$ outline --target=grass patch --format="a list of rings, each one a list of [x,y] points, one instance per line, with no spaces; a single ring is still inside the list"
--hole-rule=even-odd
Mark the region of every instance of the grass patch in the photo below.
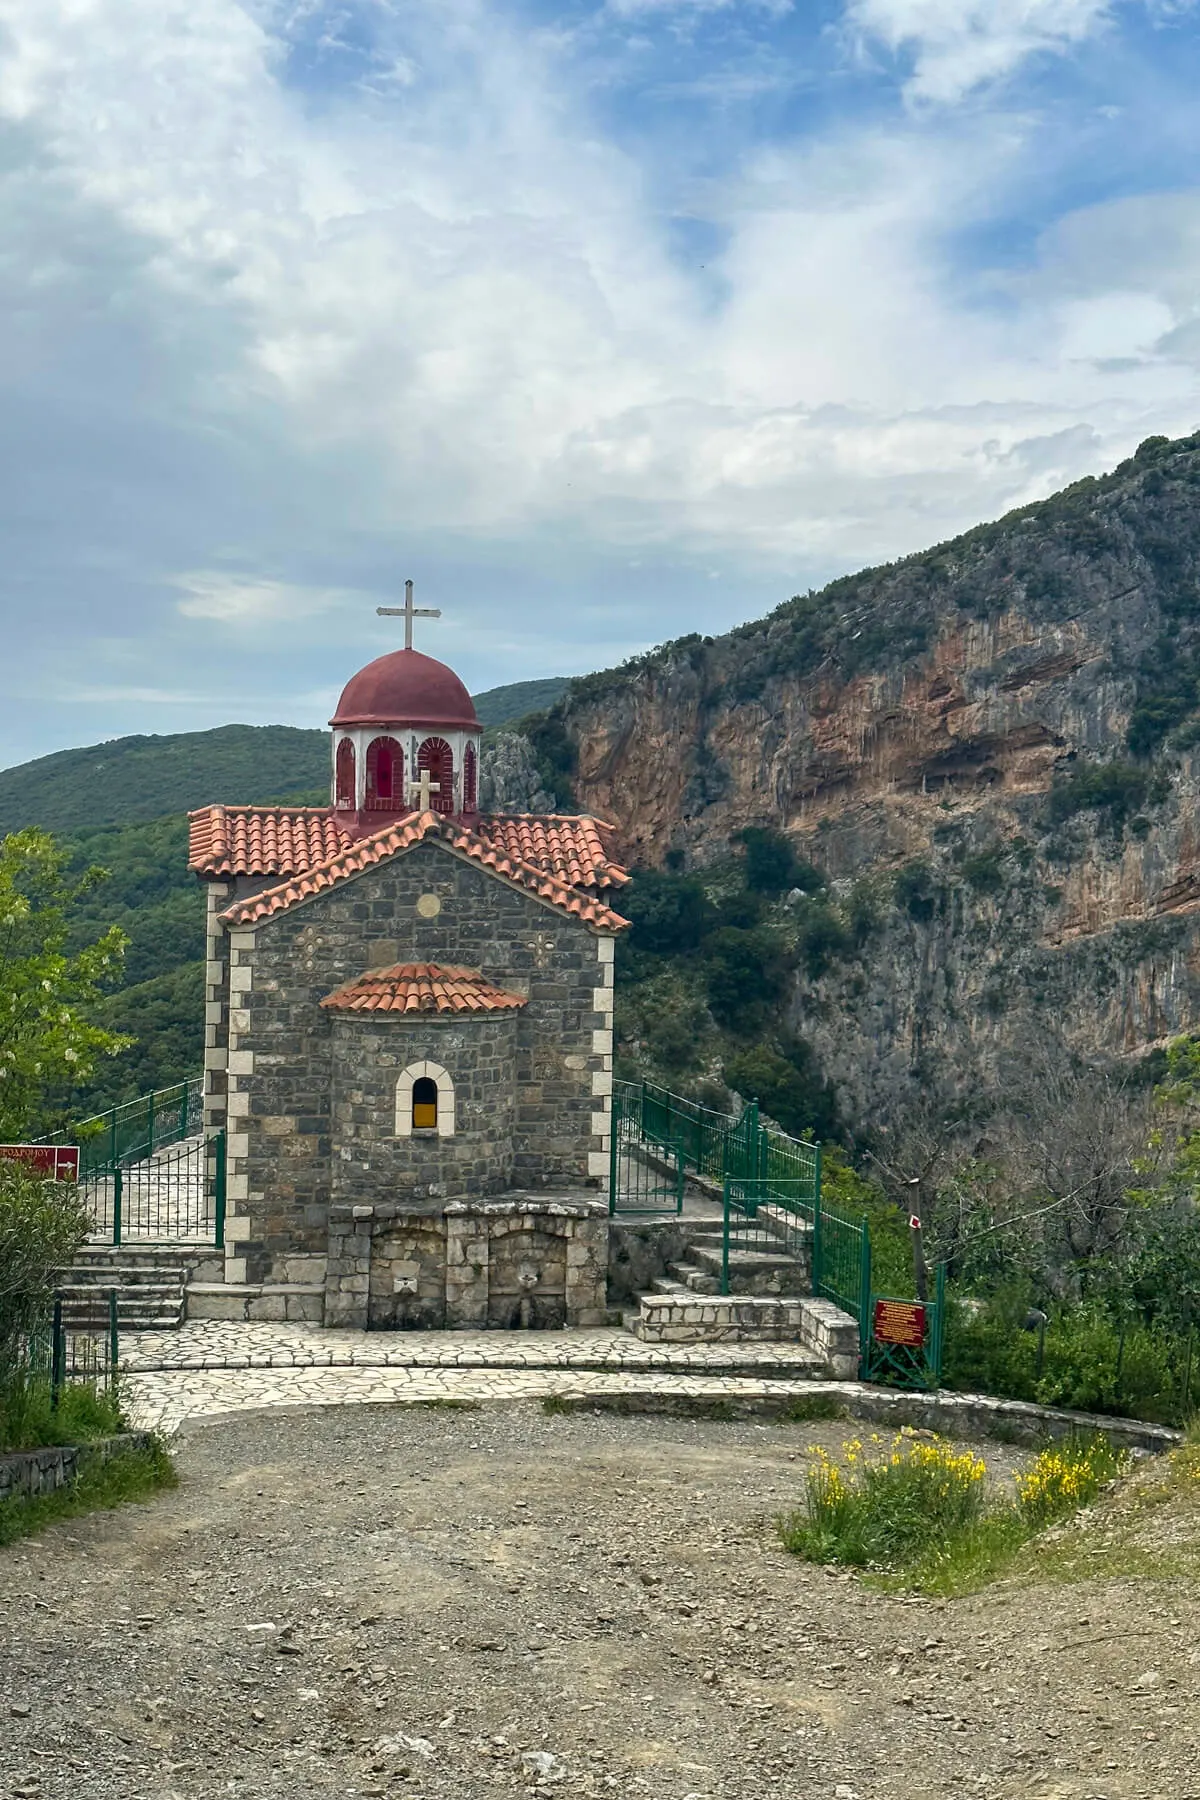
[[[1081,1512],[1124,1471],[1129,1460],[1101,1435],[1069,1439],[1044,1449],[1017,1482],[1013,1500],[989,1499],[984,1459],[936,1438],[918,1438],[903,1430],[889,1445],[876,1433],[867,1446],[859,1439],[845,1444],[841,1460],[815,1449],[806,1479],[806,1506],[778,1521],[784,1547],[814,1562],[843,1564],[868,1571],[880,1585],[942,1595],[970,1592],[1008,1570],[1037,1535]]]
[[[34,1534],[64,1519],[129,1503],[148,1501],[158,1492],[175,1487],[179,1479],[164,1444],[155,1437],[147,1447],[132,1449],[88,1465],[74,1482],[54,1492],[27,1500],[13,1499],[0,1503],[0,1547]]]
[[[0,1451],[6,1452],[88,1442],[111,1436],[125,1428],[119,1394],[110,1387],[94,1382],[71,1382],[62,1387],[57,1408],[52,1405],[51,1383],[47,1377],[14,1371],[0,1389]]]
[[[849,1416],[844,1403],[835,1396],[822,1394],[802,1395],[788,1401],[783,1408],[771,1416],[775,1424],[785,1424],[843,1420]]]

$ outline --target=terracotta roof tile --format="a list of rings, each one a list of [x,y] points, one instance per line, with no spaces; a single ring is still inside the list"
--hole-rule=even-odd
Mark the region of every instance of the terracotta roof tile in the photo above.
[[[488,1012],[525,1006],[525,997],[498,988],[483,978],[479,971],[464,967],[421,964],[400,964],[384,970],[368,972],[343,985],[320,1002],[324,1008],[342,1011],[400,1014]]]
[[[344,881],[432,836],[441,838],[452,849],[562,910],[605,932],[625,929],[629,922],[601,902],[588,896],[559,877],[489,843],[459,822],[428,811],[387,826],[284,881],[231,905],[220,916],[229,924],[252,925]]]
[[[323,863],[349,846],[352,840],[330,807],[266,807],[213,805],[189,814],[189,868],[209,877],[234,876],[290,875]]]
[[[605,822],[588,816],[482,815],[472,825],[475,833],[494,848],[542,869],[577,887],[600,887],[622,885],[630,879],[628,873],[612,858],[603,835],[610,828]]]

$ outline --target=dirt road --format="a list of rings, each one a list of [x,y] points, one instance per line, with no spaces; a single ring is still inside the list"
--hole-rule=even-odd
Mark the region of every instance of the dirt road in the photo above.
[[[1183,1800],[1200,1795],[1196,1691],[1200,1617],[1194,1580],[1096,1579],[1064,1585],[1014,1584],[950,1604],[880,1596],[843,1576],[805,1565],[779,1549],[770,1521],[797,1500],[808,1446],[841,1444],[848,1427],[733,1424],[544,1413],[523,1404],[466,1411],[371,1407],[236,1416],[193,1429],[179,1445],[180,1488],[148,1505],[77,1520],[0,1555],[0,1794],[27,1800],[307,1800],[308,1796],[426,1795],[438,1800],[527,1792],[640,1800],[859,1800],[976,1795],[1064,1800]],[[1012,1454],[991,1446],[984,1454],[1002,1468]]]

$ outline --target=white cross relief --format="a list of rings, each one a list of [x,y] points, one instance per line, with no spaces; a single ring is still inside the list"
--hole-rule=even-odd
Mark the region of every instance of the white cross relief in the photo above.
[[[440,609],[416,608],[413,603],[413,581],[409,578],[405,583],[405,606],[398,608],[380,606],[376,608],[377,616],[403,617],[405,621],[405,649],[411,650],[413,646],[413,621],[416,617],[433,618],[440,618],[441,614]]]
[[[431,780],[429,768],[421,768],[418,781],[409,782],[409,804],[416,807],[419,812],[423,813],[430,810],[430,795],[441,792],[441,784]]]

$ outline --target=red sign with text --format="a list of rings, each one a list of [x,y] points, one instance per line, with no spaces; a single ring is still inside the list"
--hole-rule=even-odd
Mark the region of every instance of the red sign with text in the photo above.
[[[0,1144],[0,1158],[24,1163],[34,1171],[59,1180],[77,1180],[79,1172],[79,1149],[72,1146],[53,1146],[34,1144]]]
[[[874,1308],[873,1332],[876,1342],[919,1349],[925,1344],[926,1330],[926,1315],[924,1306],[918,1303],[886,1299],[877,1299]]]

